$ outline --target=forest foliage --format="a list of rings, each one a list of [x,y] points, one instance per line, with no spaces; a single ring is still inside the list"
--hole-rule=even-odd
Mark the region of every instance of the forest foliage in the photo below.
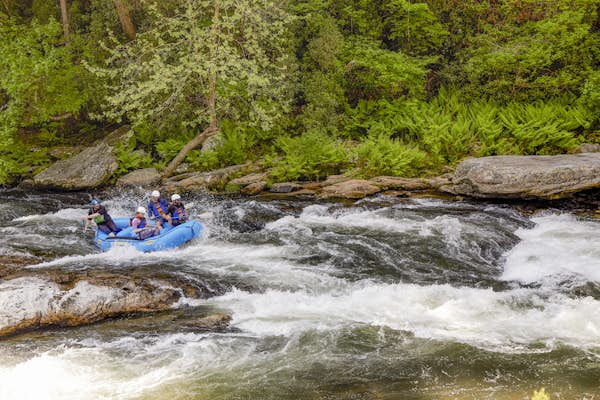
[[[511,154],[559,154],[585,142],[600,142],[600,0],[288,0],[283,2],[268,0],[65,0],[69,18],[67,39],[58,3],[39,0],[4,0],[0,8],[0,184],[33,174],[51,162],[48,149],[93,141],[120,124],[131,124],[136,139],[115,150],[120,163],[118,174],[151,164],[163,169],[187,142],[216,120],[220,132],[211,150],[189,152],[187,161],[194,169],[207,170],[250,161],[261,162],[270,168],[272,181],[319,179],[338,172],[364,177],[384,175],[414,176],[434,174],[468,156]]]

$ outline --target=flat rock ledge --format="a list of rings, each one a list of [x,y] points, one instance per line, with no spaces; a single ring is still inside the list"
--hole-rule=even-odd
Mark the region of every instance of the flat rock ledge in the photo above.
[[[104,272],[84,273],[75,273],[52,270],[19,268],[16,272],[14,266],[3,265],[0,272],[3,276],[0,280],[0,338],[17,334],[53,327],[71,327],[89,324],[117,317],[172,310],[187,298],[207,298],[224,292],[225,288],[218,289],[198,287],[185,282],[180,282],[169,279],[134,276]],[[222,329],[229,323],[230,317],[221,315],[199,321],[198,327],[205,330]]]
[[[568,197],[575,193],[600,187],[600,153],[583,153],[577,154],[550,156],[498,156],[468,159],[460,163],[456,169],[450,184],[441,186],[441,190],[448,193],[478,198],[519,199],[537,199],[552,200]]]

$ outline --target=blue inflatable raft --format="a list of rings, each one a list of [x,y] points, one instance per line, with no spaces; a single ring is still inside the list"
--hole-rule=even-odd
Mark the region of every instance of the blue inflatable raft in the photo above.
[[[195,221],[189,221],[175,227],[166,224],[163,228],[160,235],[150,237],[144,240],[138,239],[129,224],[129,218],[112,218],[115,223],[122,231],[112,238],[102,231],[97,230],[93,243],[103,251],[107,251],[112,248],[119,247],[132,247],[143,252],[149,252],[163,250],[177,247],[197,237],[201,234],[203,228],[201,224]],[[148,221],[148,226],[154,226],[152,221]]]

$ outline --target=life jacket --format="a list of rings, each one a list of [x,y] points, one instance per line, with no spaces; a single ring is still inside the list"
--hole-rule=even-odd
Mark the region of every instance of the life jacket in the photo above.
[[[146,227],[146,218],[144,217],[145,218],[141,218],[141,221],[139,225],[138,224],[138,229],[142,229]],[[135,218],[136,217],[131,217],[129,221],[129,226],[132,226],[132,222]]]
[[[181,206],[176,207],[175,211],[172,216],[172,219],[178,222],[182,222],[186,221],[188,217],[185,209],[183,205],[179,205]]]
[[[106,217],[102,214],[99,214],[99,215],[93,218],[94,223],[96,223],[96,225],[102,225],[108,223],[110,219],[110,217],[108,218],[104,218]],[[89,213],[92,214],[96,213],[100,213],[104,208],[103,206],[99,206],[101,207],[96,211],[95,212],[93,208],[90,209]]]
[[[159,214],[160,215],[162,215],[166,213],[166,210],[163,209],[161,205],[160,199],[158,200],[154,200],[153,198],[152,202],[153,201],[155,207]]]

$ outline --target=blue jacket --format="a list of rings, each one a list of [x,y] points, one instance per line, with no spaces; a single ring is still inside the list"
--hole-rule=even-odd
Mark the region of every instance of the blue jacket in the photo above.
[[[166,214],[169,204],[165,199],[161,198],[159,198],[156,204],[152,198],[148,203],[148,215],[157,218],[161,218],[161,214],[158,209],[159,207],[162,211],[162,214]]]

